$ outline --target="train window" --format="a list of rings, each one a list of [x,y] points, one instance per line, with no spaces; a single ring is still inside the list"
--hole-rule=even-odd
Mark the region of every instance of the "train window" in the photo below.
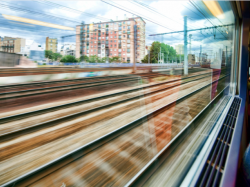
[[[237,16],[233,10],[233,4],[227,1],[95,1],[88,0],[84,1],[3,1],[1,8],[0,68],[0,87],[0,138],[3,142],[0,146],[1,159],[0,166],[0,185],[13,186],[124,186],[137,185],[140,180],[147,186],[180,186],[204,147],[229,100],[237,91],[237,63],[239,47],[237,43],[240,31]],[[125,38],[121,31],[122,24],[127,23],[128,35],[129,40],[119,40],[118,45],[112,45],[113,37],[108,35],[117,32]],[[81,30],[88,26],[87,36],[97,35],[100,37],[84,37]],[[113,24],[119,24],[119,28],[109,29]],[[152,176],[144,180],[140,178],[146,176]],[[95,42],[94,51],[91,44]],[[161,160],[163,153],[167,156]],[[92,29],[98,26],[100,30]]]

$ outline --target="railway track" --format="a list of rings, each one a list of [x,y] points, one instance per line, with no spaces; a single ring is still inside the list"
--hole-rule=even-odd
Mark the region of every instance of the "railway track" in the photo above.
[[[154,73],[152,74],[145,74],[141,77],[133,75],[129,76],[117,76],[105,77],[86,79],[72,80],[68,81],[69,85],[51,86],[51,83],[32,83],[31,85],[35,85],[36,89],[24,89],[28,84],[22,84],[21,86],[23,90],[9,91],[8,92],[4,91],[0,94],[0,104],[4,107],[1,107],[1,112],[4,112],[10,110],[14,111],[17,108],[29,108],[29,107],[47,103],[51,103],[57,101],[67,100],[70,98],[72,99],[94,94],[97,94],[102,92],[125,88],[135,86],[141,83],[142,79],[149,79],[160,76],[162,75],[158,73]],[[62,80],[60,81],[54,81],[58,84],[65,84]],[[51,87],[43,87],[43,85],[49,84]],[[4,90],[10,90],[7,86]],[[21,88],[18,84],[16,88]]]
[[[67,186],[74,185],[94,186],[113,185],[117,186],[124,185],[151,160],[157,151],[154,144],[155,143],[153,135],[151,131],[155,124],[151,125],[151,123],[157,116],[161,116],[158,120],[162,119],[161,114],[176,106],[176,103],[181,103],[187,100],[188,98],[205,90],[205,94],[210,85],[226,78],[226,75],[218,80],[215,80],[211,83],[205,82],[203,86],[185,95],[146,114],[133,121],[114,130],[66,154],[15,179],[4,184],[3,186],[13,186],[13,184],[20,186],[40,186],[59,186],[63,184]],[[180,113],[183,112],[185,117],[186,113],[185,108],[181,107]]]
[[[4,85],[0,86],[0,93],[4,93],[12,91],[17,91],[26,90],[30,89],[32,92],[32,89],[45,88],[68,85],[73,85],[80,82],[81,83],[88,83],[106,80],[106,81],[110,80],[114,80],[119,79],[120,81],[123,77],[124,79],[129,78],[134,78],[138,77],[143,78],[151,78],[159,76],[165,76],[168,71],[164,70],[159,73],[143,73],[127,75],[106,76],[90,77],[79,78],[75,79],[57,80],[47,81],[43,81],[27,83],[14,84],[8,85]],[[173,74],[178,75],[179,75],[183,74],[183,70],[177,69],[179,70],[173,70]],[[202,71],[206,71],[206,69],[193,69],[189,71],[191,72],[189,73],[194,73]]]
[[[138,100],[138,97],[141,97],[137,95],[136,97],[137,97]],[[107,108],[107,106],[106,106],[103,108]],[[197,78],[197,77],[195,78],[200,79],[202,78]],[[47,139],[50,141],[50,138]],[[190,79],[189,81],[191,81]],[[193,79],[192,81],[194,81]],[[165,87],[165,89],[166,89],[166,88]],[[155,89],[155,91],[156,91],[156,90]],[[148,94],[149,94],[149,93],[148,92]],[[151,92],[151,94],[152,94],[152,93]],[[135,98],[134,97],[134,99],[135,99]],[[127,102],[127,101],[126,100],[126,102]],[[105,115],[104,114],[104,116],[105,116]],[[135,119],[136,119],[136,118],[135,117]],[[59,124],[59,123],[58,122],[58,124]],[[26,130],[27,130],[27,129],[26,128]],[[46,135],[46,134],[45,133],[45,135]],[[49,135],[48,136],[49,138]],[[39,138],[38,137],[38,139],[39,139]]]
[[[51,112],[60,110],[92,102],[115,97],[117,96],[124,95],[135,92],[140,92],[138,93],[140,94],[133,94],[132,97],[127,97],[127,98],[123,100],[119,100],[118,102],[112,103],[111,102],[111,106],[114,105],[129,101],[130,100],[137,99],[144,96],[148,95],[171,88],[177,86],[181,84],[185,84],[191,82],[195,80],[199,80],[201,78],[205,78],[202,76],[209,77],[212,75],[209,73],[205,73],[207,74],[195,75],[184,78],[170,81],[162,82],[150,85],[142,86],[135,88],[129,89],[124,91],[118,92],[112,94],[104,95],[97,97],[70,103],[38,110],[19,114],[0,118],[0,124],[2,124],[15,121],[22,119],[27,119],[27,118],[36,116],[42,114],[46,114]],[[178,81],[183,81],[176,84],[153,91],[148,91],[148,92],[144,89],[150,89],[163,85],[173,83]],[[100,108],[110,107],[110,104],[101,106],[97,107]],[[74,113],[69,116],[72,116],[80,114],[78,113]],[[88,111],[81,111],[81,113],[90,112]],[[0,136],[3,135],[3,134],[0,129]],[[94,108],[90,110],[95,110],[96,108]],[[140,93],[143,90],[143,93]],[[59,119],[54,119],[57,120]]]

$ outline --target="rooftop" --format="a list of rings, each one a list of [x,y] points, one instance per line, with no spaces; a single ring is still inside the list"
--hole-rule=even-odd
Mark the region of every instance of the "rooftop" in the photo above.
[[[129,21],[140,18],[146,25],[146,22],[140,17],[133,17],[135,18],[130,18],[122,20],[118,20],[114,21],[112,20],[108,22],[100,22],[87,24],[77,25],[78,26],[86,25],[95,24],[99,24],[112,23],[118,22]]]

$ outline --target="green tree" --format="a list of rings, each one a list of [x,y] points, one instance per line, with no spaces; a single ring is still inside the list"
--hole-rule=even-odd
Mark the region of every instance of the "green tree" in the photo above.
[[[53,59],[53,52],[50,50],[45,50],[45,57],[49,59]]]
[[[52,59],[56,61],[57,60],[60,58],[62,58],[62,55],[59,53],[53,53],[52,58]]]
[[[89,57],[85,55],[81,55],[83,56],[79,57],[79,62],[84,62],[82,61],[89,62]]]
[[[171,46],[167,44],[161,43],[157,41],[156,41],[152,43],[150,50],[150,63],[158,63],[158,55],[160,52],[164,54],[164,62],[172,62],[176,57],[176,50]],[[144,63],[148,63],[148,55],[146,55],[142,61]]]
[[[91,55],[89,58],[89,62],[92,63],[101,62],[101,59],[96,55]]]
[[[121,60],[119,56],[115,56],[110,58],[110,62],[120,62]]]
[[[75,57],[70,55],[65,55],[67,56],[63,56],[63,58],[59,61],[62,62],[78,62],[76,58]]]

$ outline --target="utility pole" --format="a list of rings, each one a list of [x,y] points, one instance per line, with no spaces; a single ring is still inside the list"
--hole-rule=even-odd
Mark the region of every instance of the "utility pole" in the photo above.
[[[136,48],[137,44],[136,42],[137,38],[137,26],[135,23],[134,28],[134,58],[133,69],[133,73],[136,73],[136,52],[137,46]],[[136,22],[135,19],[134,21]]]
[[[160,64],[161,62],[161,56],[162,58],[161,51],[161,46],[160,49]]]
[[[226,45],[226,49],[225,60],[225,67],[227,64],[227,47]]]
[[[201,64],[202,58],[202,45],[200,45],[200,57],[199,60]]]
[[[189,34],[189,54],[192,54],[191,49],[191,42],[192,34]]]
[[[150,50],[148,50],[148,64],[150,64]]]
[[[188,75],[188,68],[187,53],[187,42],[188,44],[187,39],[187,16],[184,16],[184,75]]]

